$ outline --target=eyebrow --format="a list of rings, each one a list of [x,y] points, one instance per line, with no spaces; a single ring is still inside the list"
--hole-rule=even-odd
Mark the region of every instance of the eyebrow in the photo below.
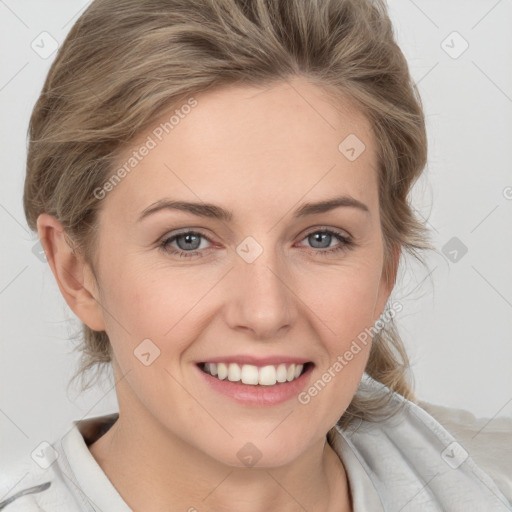
[[[180,201],[169,199],[162,199],[152,204],[144,210],[139,217],[138,222],[159,211],[164,210],[175,210],[187,212],[198,216],[222,220],[229,223],[233,218],[233,212],[211,203],[199,203]],[[369,208],[362,202],[350,196],[339,196],[331,199],[313,203],[305,203],[294,212],[293,218],[301,218],[310,215],[324,213],[340,207],[347,207],[354,208],[369,214]]]

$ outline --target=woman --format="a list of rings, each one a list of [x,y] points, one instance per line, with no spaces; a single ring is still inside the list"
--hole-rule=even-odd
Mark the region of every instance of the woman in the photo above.
[[[291,1],[192,0],[181,1],[95,0],[81,16],[60,49],[32,115],[24,203],[28,224],[38,233],[62,295],[84,326],[83,363],[79,375],[112,363],[120,413],[74,422],[70,431],[9,476],[13,485],[24,475],[20,488],[11,486],[1,505],[7,510],[266,511],[511,510],[512,483],[508,458],[484,463],[479,446],[472,452],[418,403],[406,379],[408,360],[392,319],[402,304],[390,301],[402,250],[420,258],[419,250],[431,248],[426,231],[408,204],[408,193],[425,166],[427,147],[423,112],[404,57],[395,42],[384,3],[357,0]]]

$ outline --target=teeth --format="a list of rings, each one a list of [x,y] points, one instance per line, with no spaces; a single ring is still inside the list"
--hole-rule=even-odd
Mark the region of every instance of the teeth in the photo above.
[[[228,369],[228,380],[233,381],[233,382],[240,381],[241,375],[241,371],[240,366],[234,363],[230,363]]]
[[[296,365],[292,364],[288,366],[284,363],[277,366],[269,365],[261,367],[245,364],[241,366],[235,363],[204,363],[204,370],[211,375],[221,380],[227,379],[233,382],[237,382],[241,381],[243,384],[271,386],[276,384],[276,382],[282,383],[291,381],[299,377],[302,372],[304,365],[300,364]]]
[[[276,378],[277,382],[286,382],[287,378],[287,371],[286,366],[285,364],[281,364],[277,367]]]
[[[274,366],[270,365],[265,366],[259,370],[259,377],[258,382],[262,385],[276,385],[276,370]]]
[[[217,364],[218,378],[221,380],[225,379],[228,375],[228,371],[227,366],[223,363],[219,363]]]
[[[258,367],[251,365],[242,365],[241,376],[242,383],[246,384],[257,385],[259,380],[259,376]]]

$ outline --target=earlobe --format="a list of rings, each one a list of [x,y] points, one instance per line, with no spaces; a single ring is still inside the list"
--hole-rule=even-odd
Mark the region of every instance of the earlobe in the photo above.
[[[77,316],[90,328],[97,331],[105,330],[101,304],[100,304],[94,277],[89,265],[85,262],[80,254],[74,247],[73,242],[60,223],[54,216],[44,213],[37,218],[37,231],[48,262],[62,294],[68,305]]]

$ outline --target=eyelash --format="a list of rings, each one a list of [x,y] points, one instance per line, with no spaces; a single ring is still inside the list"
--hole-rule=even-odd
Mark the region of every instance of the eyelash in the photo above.
[[[352,239],[332,230],[326,229],[321,229],[312,231],[304,236],[303,240],[311,235],[319,233],[331,235],[338,239],[341,243],[329,249],[320,249],[310,248],[314,252],[326,256],[343,251],[352,249],[355,245]],[[211,243],[211,241],[208,237],[197,231],[183,231],[183,232],[173,235],[162,240],[159,245],[159,248],[165,252],[184,257],[203,256],[203,250],[187,251],[180,250],[170,246],[170,243],[182,236],[189,235],[197,235],[205,239]]]

